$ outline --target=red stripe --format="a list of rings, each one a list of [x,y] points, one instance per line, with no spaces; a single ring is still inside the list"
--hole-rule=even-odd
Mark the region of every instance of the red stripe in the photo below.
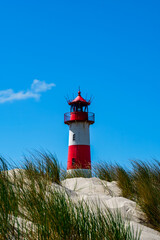
[[[67,170],[72,169],[91,169],[91,163],[90,150],[90,146],[88,145],[70,145],[68,151],[68,157]]]

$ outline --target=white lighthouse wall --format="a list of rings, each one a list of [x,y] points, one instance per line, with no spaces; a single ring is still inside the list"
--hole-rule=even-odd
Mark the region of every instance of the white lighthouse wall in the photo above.
[[[85,122],[72,122],[74,123],[70,124],[69,135],[69,146],[72,145],[90,145],[89,128],[89,123]],[[75,133],[75,139],[73,136]]]

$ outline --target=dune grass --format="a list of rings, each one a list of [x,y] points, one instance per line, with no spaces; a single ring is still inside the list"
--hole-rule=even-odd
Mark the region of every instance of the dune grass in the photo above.
[[[105,163],[107,162],[103,162],[101,163],[95,164],[93,167],[94,176],[95,176],[101,179],[102,180],[109,181],[109,182],[117,180],[116,171],[115,166],[111,164]]]
[[[117,164],[115,168],[117,179],[117,184],[120,189],[121,189],[123,197],[128,198],[132,200],[136,200],[135,197],[135,191],[133,181],[134,180],[132,176],[132,172],[126,170],[122,167],[118,165]]]
[[[146,216],[146,220],[149,226],[159,231],[160,231],[160,162],[156,161],[153,161],[153,164],[140,161],[132,161],[132,167],[133,165],[131,172],[116,164],[114,165],[103,164],[105,163],[99,164],[94,167],[96,176],[102,180],[113,181],[113,180],[117,181],[117,185],[118,185],[122,192],[122,196],[128,198],[137,202]]]
[[[146,214],[148,222],[156,229],[160,232],[160,164],[157,162],[153,164],[149,164],[141,162],[134,162],[133,165],[133,176],[134,182],[133,182],[135,190],[135,194],[137,199],[138,204],[141,206],[142,211]]]
[[[140,239],[140,233],[134,231],[128,222],[127,224],[122,218],[119,212],[117,211],[113,213],[106,208],[106,211],[101,212],[97,205],[94,210],[84,202],[74,203],[68,194],[60,185],[60,168],[58,163],[54,156],[49,153],[39,153],[25,157],[25,161],[23,169],[8,172],[8,168],[4,159],[0,158],[0,231],[0,239],[32,239],[49,240],[53,239],[58,240],[62,239],[67,240],[100,240],[98,239],[105,240],[136,240]]]
[[[15,217],[18,215],[18,199],[14,190],[14,189],[13,185],[9,179],[8,174],[8,169],[7,165],[5,161],[1,156],[0,159],[0,239],[9,239],[9,234],[14,231],[15,220],[14,222],[11,217],[12,213]],[[16,230],[14,234],[17,235],[18,233],[18,229]]]
[[[126,226],[124,221],[118,212],[113,213],[107,209],[103,212],[95,205],[96,212],[84,202],[80,202],[75,204],[61,186],[61,180],[67,177],[66,170],[62,171],[56,158],[51,153],[41,152],[36,152],[24,158],[25,160],[22,169],[9,171],[7,162],[4,158],[0,157],[0,239],[56,239],[79,239],[77,240],[86,239],[90,240],[93,239],[139,239],[139,234],[134,232],[129,224]],[[118,165],[100,164],[94,166],[94,176],[107,181],[116,181],[122,191],[122,195],[137,202],[146,216],[147,225],[159,231],[160,231],[160,163],[155,160],[152,164],[135,161],[131,163],[133,165],[131,172]],[[69,177],[87,177],[78,171],[73,175]]]
[[[23,166],[22,166],[29,178],[29,174],[30,175],[35,178],[38,177],[42,177],[46,179],[46,180],[50,180],[52,182],[56,182],[54,183],[60,184],[60,175],[61,171],[60,166],[57,159],[56,158],[52,153],[43,151],[44,152],[36,151],[34,153],[30,153],[29,156],[24,156],[25,161]]]

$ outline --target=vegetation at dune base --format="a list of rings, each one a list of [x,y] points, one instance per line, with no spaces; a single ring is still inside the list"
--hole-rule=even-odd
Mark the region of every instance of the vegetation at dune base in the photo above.
[[[140,239],[140,233],[134,231],[129,222],[126,224],[118,211],[112,212],[107,209],[105,211],[101,212],[97,205],[94,210],[83,201],[76,203],[73,202],[65,190],[61,186],[61,170],[59,164],[52,154],[36,152],[36,154],[32,154],[28,157],[25,157],[25,162],[22,169],[7,170],[11,168],[3,158],[0,158],[0,240],[11,239],[27,239],[31,240],[38,239],[53,239],[57,240],[62,239],[70,240],[97,239],[104,239],[108,240],[117,239],[136,240]]]
[[[122,196],[130,199],[137,202],[137,203],[145,214],[146,216],[146,223],[148,226],[160,231],[160,162],[155,160],[153,163],[145,163],[141,161],[132,161],[132,167],[133,165],[131,172],[116,164],[114,165],[108,165],[107,163],[97,164],[94,168],[95,176],[103,180],[110,181],[117,181],[117,183],[122,192]]]
[[[65,170],[61,170],[60,166],[57,160],[51,153],[41,152],[36,152],[24,158],[24,163],[21,169],[7,170],[14,168],[9,165],[5,159],[0,158],[0,239],[50,239],[83,240],[102,239],[111,240],[120,239],[132,240],[140,239],[140,233],[134,231],[130,224],[125,222],[118,211],[112,212],[107,209],[102,212],[95,204],[94,209],[83,201],[77,203],[73,202],[68,194],[61,185],[61,180],[70,177],[86,177],[78,172],[73,175],[67,176]],[[105,163],[95,165],[93,169],[92,175],[107,181],[116,181],[122,191],[122,195],[137,202],[146,215],[148,225],[160,231],[160,163],[155,161],[152,165],[140,162],[133,162],[133,168],[130,172],[118,165],[109,165]]]

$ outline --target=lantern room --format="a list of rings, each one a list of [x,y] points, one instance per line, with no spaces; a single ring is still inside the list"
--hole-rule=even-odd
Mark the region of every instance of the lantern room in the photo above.
[[[78,96],[72,101],[68,101],[68,103],[70,106],[70,112],[64,114],[64,120],[65,124],[66,124],[70,125],[72,122],[77,121],[86,121],[90,124],[93,124],[95,120],[95,116],[94,113],[92,113],[88,112],[88,106],[90,105],[90,101],[86,101],[83,97],[82,99],[81,93],[82,92],[78,91]]]

